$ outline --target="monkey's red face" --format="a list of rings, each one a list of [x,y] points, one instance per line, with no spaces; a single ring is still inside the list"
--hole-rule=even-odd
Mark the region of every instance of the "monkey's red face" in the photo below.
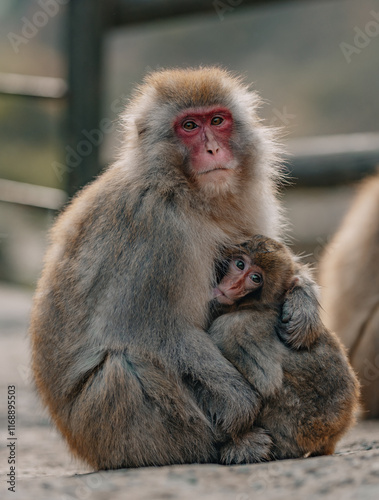
[[[253,263],[251,259],[246,255],[235,256],[230,262],[226,274],[222,279],[216,288],[213,289],[213,297],[220,303],[230,305],[232,304],[249,293],[261,288],[263,284],[263,272],[261,268]]]
[[[211,107],[213,108],[193,109],[187,110],[180,114],[175,121],[174,128],[177,135],[189,151],[190,159],[190,173],[195,175],[201,183],[216,183],[226,179],[231,175],[238,165],[237,161],[233,155],[230,144],[230,140],[233,129],[233,119],[231,114],[228,109],[221,107]]]

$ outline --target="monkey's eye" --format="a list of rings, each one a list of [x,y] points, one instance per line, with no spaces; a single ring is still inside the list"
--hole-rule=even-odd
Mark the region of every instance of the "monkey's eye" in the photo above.
[[[257,284],[261,284],[262,282],[262,276],[259,274],[255,273],[251,275],[250,274],[250,278],[253,283]]]
[[[234,262],[235,266],[239,269],[244,271],[245,265],[244,261],[240,259],[236,259]]]
[[[197,128],[197,126],[195,122],[189,120],[189,121],[184,122],[182,126],[185,130],[192,130],[196,128]]]
[[[216,125],[216,126],[221,124],[224,120],[223,118],[219,116],[216,116],[212,118],[211,123],[212,125]]]

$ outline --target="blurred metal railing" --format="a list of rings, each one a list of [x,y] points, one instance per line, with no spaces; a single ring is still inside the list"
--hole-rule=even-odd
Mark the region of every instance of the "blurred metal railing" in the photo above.
[[[294,139],[287,142],[288,155],[287,160],[289,171],[295,185],[307,187],[324,187],[357,181],[377,170],[379,163],[379,133],[357,133],[353,134],[323,136]]]
[[[379,133],[367,133],[304,138],[291,140],[286,143],[288,152],[285,156],[285,160],[290,178],[295,186],[310,187],[324,187],[357,181],[376,170],[379,165]],[[61,190],[0,179],[0,201],[4,201],[37,207],[59,210],[68,199],[67,193]]]
[[[53,188],[35,185],[19,182],[2,179],[0,179],[0,201],[13,203],[52,210],[60,210],[67,200],[67,194],[65,191]]]
[[[237,8],[251,6],[266,5],[272,3],[280,3],[287,0],[163,0],[113,0],[113,14],[111,22],[113,26],[126,24],[143,23],[160,19],[166,19],[171,17],[186,16],[193,14],[207,14],[211,13],[218,16],[222,21],[224,16],[229,14]]]
[[[4,73],[0,73],[0,94],[5,94],[20,97],[26,97],[50,99],[62,99],[67,97],[68,90],[68,86],[66,81],[60,78],[37,76],[31,76],[16,74]]]
[[[146,22],[170,17],[212,13],[219,16],[221,22],[222,16],[238,8],[278,2],[278,0],[164,0],[71,0],[68,5],[69,11],[68,59],[69,65],[68,83],[58,78],[39,77],[7,74],[0,74],[0,94],[46,99],[68,99],[68,115],[65,142],[75,150],[83,130],[93,130],[98,128],[102,93],[102,72],[103,64],[102,53],[104,34],[115,26]],[[379,163],[379,134],[354,134],[347,136],[336,136],[299,139],[289,142],[288,147],[290,155],[287,159],[289,171],[296,185],[311,186],[322,186],[357,180],[374,171]],[[47,188],[1,181],[0,188],[0,200],[46,207],[57,209],[63,204],[62,192],[58,190],[52,191]],[[78,189],[95,177],[101,168],[99,157],[99,146],[93,145],[90,152],[81,159],[80,166],[70,170],[67,179],[66,190],[70,196]]]

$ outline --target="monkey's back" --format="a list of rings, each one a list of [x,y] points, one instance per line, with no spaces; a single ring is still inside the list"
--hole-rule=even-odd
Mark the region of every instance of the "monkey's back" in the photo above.
[[[335,334],[325,329],[310,350],[295,350],[282,346],[283,385],[277,394],[270,396],[266,399],[257,424],[267,429],[274,438],[274,454],[276,458],[288,458],[308,455],[329,454],[333,452],[337,441],[355,421],[355,413],[358,407],[359,390],[356,377],[348,361],[344,348]]]
[[[31,320],[32,364],[36,385],[56,424],[74,451],[96,468],[103,468],[206,460],[212,454],[210,425],[179,378],[174,352],[181,349],[182,332],[189,329],[189,318],[195,318],[200,327],[205,308],[214,256],[211,252],[211,239],[181,219],[181,205],[157,194],[153,187],[140,190],[131,187],[125,179],[108,170],[103,176],[81,192],[59,218],[51,234],[51,245],[46,255],[45,266],[35,297]],[[203,262],[198,265],[193,247],[195,232],[203,241]],[[172,356],[164,356],[161,345],[171,345]],[[190,302],[182,280],[195,292]],[[167,421],[169,413],[174,424],[170,427]],[[187,458],[183,450],[184,445],[188,450]]]
[[[379,418],[379,380],[377,374],[379,358],[379,196],[379,171],[374,176],[366,178],[358,187],[358,191],[339,229],[326,249],[320,264],[320,280],[322,287],[322,302],[325,324],[335,331],[349,351],[350,360],[362,383],[362,403],[365,410],[363,414],[363,418]]]

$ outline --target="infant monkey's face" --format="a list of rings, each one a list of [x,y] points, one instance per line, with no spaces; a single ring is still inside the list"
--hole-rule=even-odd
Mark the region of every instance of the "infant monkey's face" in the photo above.
[[[263,298],[272,300],[286,292],[294,282],[294,263],[292,255],[285,245],[267,237],[257,235],[250,240],[229,251],[226,257],[226,264],[223,275],[219,283],[213,290],[213,297],[219,304],[231,305],[245,296],[263,288],[265,289]]]
[[[255,265],[249,255],[241,253],[239,254],[232,255],[226,269],[226,273],[217,286],[213,290],[213,297],[221,304],[231,305],[239,299],[263,286],[264,278],[264,272],[259,266]]]

